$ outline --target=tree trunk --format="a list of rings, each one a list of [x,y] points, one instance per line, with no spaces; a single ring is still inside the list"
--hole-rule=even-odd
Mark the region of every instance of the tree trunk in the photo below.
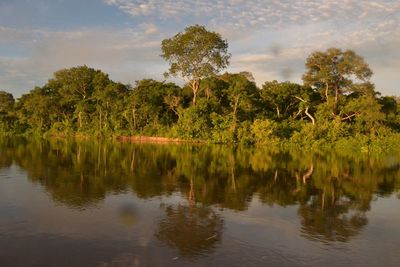
[[[195,106],[198,92],[199,90],[200,84],[200,80],[193,80],[191,84],[191,86],[193,93],[193,98],[192,102],[193,106]]]
[[[328,95],[328,91],[329,87],[327,80],[325,83],[325,95],[327,103],[329,99]]]
[[[134,129],[136,129],[136,121],[135,110],[133,107],[132,112],[132,116]]]
[[[240,98],[240,96],[236,96],[235,99],[234,105],[234,109],[233,114],[235,119],[236,119],[236,115],[239,102]]]
[[[308,108],[309,110],[308,106],[305,110],[305,114],[311,119],[313,125],[315,125],[315,118],[309,113],[308,112]]]
[[[335,91],[335,97],[334,110],[335,116],[338,112],[338,100],[339,90],[337,85],[336,84]]]
[[[99,116],[99,131],[103,130],[102,129],[102,114],[101,109],[100,107]]]
[[[277,117],[280,118],[280,111],[278,106],[276,104]]]
[[[105,113],[104,123],[106,130],[109,126],[109,122],[108,124],[109,121],[108,118],[109,116],[107,110]]]
[[[309,169],[303,176],[302,179],[303,177],[303,184],[305,184],[307,179],[310,177],[311,177],[312,174],[314,170],[314,168],[313,164],[312,164]]]
[[[83,112],[79,111],[78,116],[79,128],[82,128],[82,113]]]
[[[208,101],[211,95],[211,91],[210,87],[207,87],[205,91],[205,92],[207,99]]]

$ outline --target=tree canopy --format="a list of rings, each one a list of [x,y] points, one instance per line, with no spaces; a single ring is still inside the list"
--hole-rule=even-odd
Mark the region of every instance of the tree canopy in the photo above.
[[[193,92],[193,104],[196,104],[196,99],[200,86],[201,79],[215,75],[220,71],[228,66],[231,55],[227,52],[228,44],[226,40],[223,40],[219,33],[209,31],[203,26],[195,25],[186,28],[184,32],[180,32],[171,38],[163,40],[161,44],[162,56],[171,65],[166,75],[181,76],[187,81]]]
[[[161,43],[162,57],[170,63],[169,76],[182,76],[188,82],[182,87],[170,82],[145,79],[137,81],[132,85],[112,81],[105,72],[86,66],[79,66],[56,71],[45,85],[36,87],[16,101],[11,94],[0,91],[0,134],[51,135],[64,136],[91,135],[102,137],[152,136],[205,141],[220,143],[266,144],[306,148],[341,145],[346,143],[364,150],[398,146],[400,138],[400,102],[398,97],[381,96],[371,81],[372,71],[364,59],[354,51],[335,48],[313,52],[306,60],[302,84],[290,82],[266,81],[258,87],[251,72],[243,71],[236,73],[218,73],[229,65],[228,43],[218,33],[209,31],[204,26],[194,25]]]
[[[324,52],[318,51],[311,54],[306,61],[306,72],[303,76],[304,84],[314,87],[322,93],[327,102],[333,96],[335,107],[339,101],[339,97],[345,93],[355,92],[365,88],[360,88],[360,83],[367,83],[372,75],[372,72],[368,65],[361,56],[357,55],[354,51],[350,50],[343,51],[340,49],[334,48],[330,48]]]

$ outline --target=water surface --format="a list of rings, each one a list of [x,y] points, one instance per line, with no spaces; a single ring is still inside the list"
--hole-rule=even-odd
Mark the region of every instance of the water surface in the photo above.
[[[4,138],[0,143],[0,266],[317,266],[399,266],[400,258],[400,156],[396,154],[386,155],[342,155],[335,153],[319,153],[283,152],[262,148],[255,149],[200,145],[167,145],[53,141],[30,141]]]

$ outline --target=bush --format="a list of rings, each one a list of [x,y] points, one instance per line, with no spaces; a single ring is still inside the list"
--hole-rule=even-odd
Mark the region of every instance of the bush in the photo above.
[[[213,142],[218,143],[231,143],[235,141],[235,124],[233,118],[230,116],[223,116],[215,113],[211,113],[211,119],[213,130],[212,128],[211,138]]]
[[[277,123],[271,120],[267,119],[257,119],[252,123],[251,128],[251,132],[254,137],[254,141],[257,143],[268,143],[272,142],[275,143],[279,140],[276,134],[277,127]]]

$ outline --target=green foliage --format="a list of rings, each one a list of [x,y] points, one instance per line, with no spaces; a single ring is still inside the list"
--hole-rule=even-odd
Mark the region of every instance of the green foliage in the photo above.
[[[210,138],[210,131],[212,127],[212,122],[210,114],[213,112],[211,106],[207,102],[202,100],[198,102],[197,106],[191,106],[186,109],[180,117],[177,123],[176,130],[178,136],[187,139],[206,139]]]
[[[217,74],[229,64],[230,55],[227,51],[227,42],[217,33],[207,31],[203,26],[195,25],[162,42],[162,55],[170,64],[169,74],[173,76],[182,75],[189,83],[182,87],[175,84],[148,79],[138,81],[132,86],[114,82],[104,72],[85,66],[59,70],[43,87],[36,87],[16,101],[11,94],[0,91],[0,134],[9,134],[72,136],[95,136],[101,138],[124,136],[155,136],[207,141],[217,143],[277,145],[307,149],[318,149],[322,147],[344,147],[347,140],[359,140],[359,145],[354,147],[360,151],[387,149],[386,140],[395,140],[400,130],[400,100],[395,97],[380,97],[373,84],[369,82],[372,72],[364,59],[351,50],[329,49],[323,52],[317,51],[311,54],[306,61],[306,72],[303,77],[304,85],[288,82],[268,81],[258,88],[251,73],[247,72]]]
[[[236,120],[242,121],[246,120],[250,120],[254,117],[254,113],[258,110],[257,101],[259,98],[259,93],[257,88],[254,82],[250,81],[245,75],[241,74],[232,74],[226,73],[219,78],[226,82],[229,86],[224,91],[229,103],[231,113]]]
[[[4,91],[0,91],[0,112],[3,113],[11,112],[14,108],[14,105],[15,101],[13,95],[9,93]]]
[[[251,127],[251,131],[254,136],[254,140],[258,143],[263,144],[263,143],[268,144],[274,143],[278,141],[277,136],[277,123],[271,120],[267,119],[261,120],[262,119],[257,119],[252,123]]]
[[[326,99],[324,100],[329,101],[329,96],[333,96],[336,98],[335,102],[337,102],[340,95],[354,91],[358,91],[357,84],[353,81],[356,79],[363,82],[368,81],[372,74],[372,72],[367,64],[362,57],[358,55],[353,51],[349,50],[343,51],[336,48],[331,48],[324,52],[314,52],[306,59],[306,72],[303,76],[303,80],[306,85],[312,86],[319,90]]]
[[[286,119],[292,116],[293,117],[300,115],[303,110],[307,107],[312,107],[320,101],[320,99],[318,95],[312,88],[289,82],[284,82],[280,83],[275,80],[271,82],[265,82],[262,87],[260,91],[260,95],[263,101],[266,112],[270,112],[273,113],[276,119]]]
[[[163,40],[161,44],[162,57],[167,60],[170,65],[169,71],[164,75],[182,76],[189,84],[193,92],[193,104],[196,104],[196,99],[200,84],[201,79],[215,75],[221,70],[227,67],[229,63],[230,55],[227,51],[228,45],[227,41],[222,39],[218,33],[208,31],[204,26],[195,25],[186,28],[185,32],[176,34],[173,38]]]
[[[353,127],[353,131],[358,133],[369,134],[374,134],[375,130],[381,123],[384,119],[384,115],[381,111],[381,107],[378,102],[374,97],[366,96],[367,97],[362,97],[354,99],[350,99],[343,109],[344,114],[354,114],[355,120]],[[352,115],[348,115],[346,117],[350,116]]]
[[[255,143],[254,136],[251,129],[251,125],[250,121],[242,121],[238,126],[236,130],[236,143],[238,143],[244,145],[252,145]]]
[[[0,134],[3,134],[12,133],[14,126],[16,122],[16,118],[14,114],[14,109],[15,101],[13,95],[9,93],[2,91],[0,91]]]
[[[211,115],[212,131],[211,138],[213,142],[218,143],[230,143],[234,142],[236,137],[235,134],[235,122],[232,116],[223,116],[216,113],[212,113]]]
[[[133,133],[142,133],[150,135],[157,135],[158,131],[157,129],[164,126],[168,126],[177,121],[180,112],[181,90],[179,87],[171,83],[165,83],[149,79],[147,80],[142,80],[137,82],[130,95],[129,104],[126,114],[129,114],[131,124]]]
[[[230,56],[227,52],[228,45],[226,40],[223,40],[218,33],[207,31],[204,26],[197,25],[186,28],[184,33],[178,33],[173,38],[163,40],[161,46],[162,54],[161,56],[168,61],[171,65],[169,70],[169,74],[175,76],[179,74],[192,80],[211,76],[217,73],[228,65]]]

